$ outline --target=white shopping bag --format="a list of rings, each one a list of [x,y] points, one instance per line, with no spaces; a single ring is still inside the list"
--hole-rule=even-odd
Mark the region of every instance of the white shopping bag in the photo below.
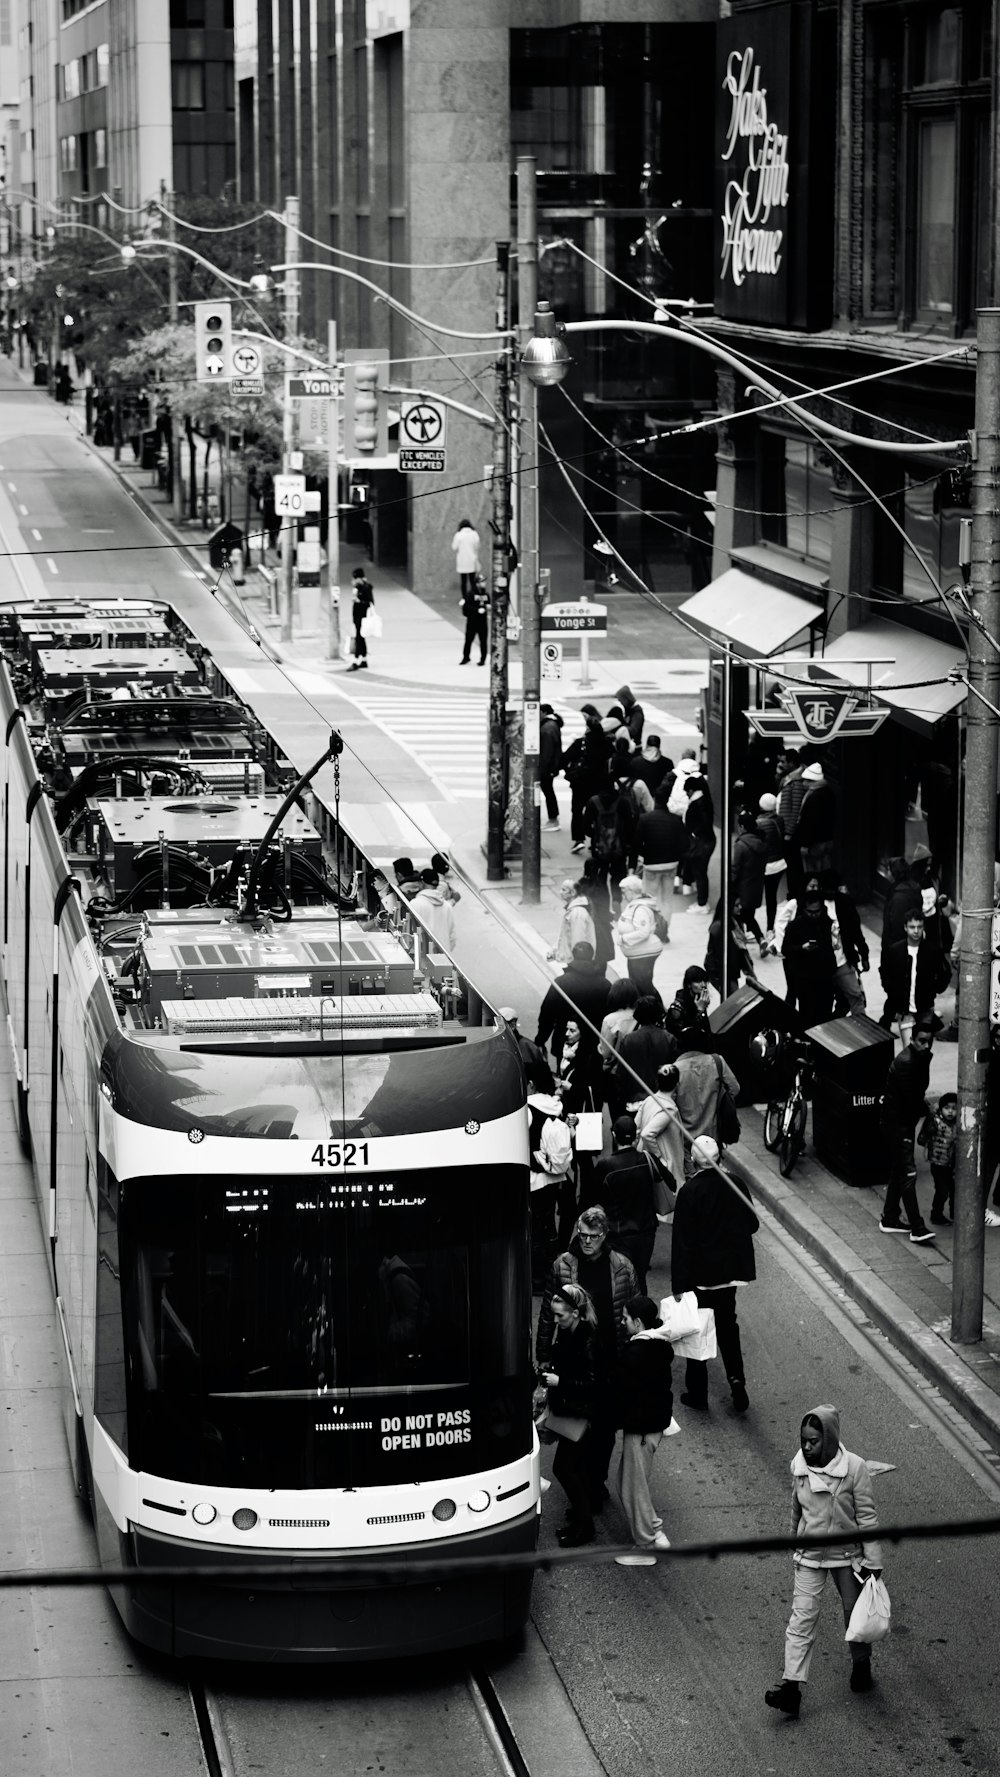
[[[698,1318],[698,1326],[693,1332],[672,1342],[675,1355],[689,1359],[704,1361],[715,1358],[717,1354],[717,1342],[714,1311],[710,1308],[699,1308],[697,1312]]]
[[[860,1595],[853,1609],[845,1636],[845,1641],[854,1642],[873,1643],[886,1637],[890,1630],[891,1607],[887,1589],[883,1581],[870,1575],[864,1584]]]
[[[677,1350],[677,1340],[685,1335],[697,1332],[700,1325],[698,1304],[696,1294],[692,1291],[684,1293],[678,1301],[671,1295],[662,1299],[660,1306],[660,1317],[664,1331]]]

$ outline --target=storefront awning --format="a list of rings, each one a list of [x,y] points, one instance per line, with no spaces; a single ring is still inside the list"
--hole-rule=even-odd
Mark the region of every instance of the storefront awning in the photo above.
[[[957,666],[966,667],[966,654],[956,638],[954,643],[941,641],[903,625],[885,621],[873,621],[858,629],[847,631],[831,643],[811,667],[813,674],[825,676],[824,671],[853,685],[868,686],[868,668],[859,661],[881,657],[894,663],[871,666],[871,687],[878,700],[888,705],[894,717],[906,726],[925,734],[966,699],[965,685],[948,680],[948,673]]]
[[[811,626],[822,620],[823,612],[818,606],[765,580],[748,574],[737,568],[730,568],[680,606],[678,611],[711,639],[720,637],[730,642],[738,653],[752,659],[769,657]]]

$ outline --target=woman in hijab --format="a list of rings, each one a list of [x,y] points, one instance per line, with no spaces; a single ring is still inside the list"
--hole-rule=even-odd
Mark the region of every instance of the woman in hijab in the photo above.
[[[801,1686],[807,1681],[824,1585],[829,1572],[840,1594],[846,1627],[867,1577],[882,1575],[882,1550],[872,1534],[878,1527],[867,1464],[841,1444],[839,1410],[829,1404],[813,1408],[801,1421],[800,1446],[791,1463],[792,1485],[791,1535],[843,1534],[842,1543],[796,1552],[792,1611],[786,1632],[784,1673],[781,1684],[765,1692],[766,1705],[796,1718],[800,1712]],[[849,1642],[852,1662],[849,1688],[856,1693],[872,1689],[869,1643]]]

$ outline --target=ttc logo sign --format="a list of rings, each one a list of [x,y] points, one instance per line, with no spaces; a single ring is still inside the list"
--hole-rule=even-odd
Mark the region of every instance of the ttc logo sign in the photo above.
[[[836,690],[805,690],[786,688],[780,696],[804,736],[815,743],[828,742],[836,736],[848,714],[855,709],[857,698],[848,692]]]

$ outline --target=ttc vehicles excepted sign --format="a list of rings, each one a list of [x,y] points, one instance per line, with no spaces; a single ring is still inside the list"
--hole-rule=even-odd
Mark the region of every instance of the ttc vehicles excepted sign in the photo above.
[[[404,472],[422,472],[443,473],[446,467],[446,409],[439,403],[425,396],[405,398],[401,401],[399,431],[399,471]]]

